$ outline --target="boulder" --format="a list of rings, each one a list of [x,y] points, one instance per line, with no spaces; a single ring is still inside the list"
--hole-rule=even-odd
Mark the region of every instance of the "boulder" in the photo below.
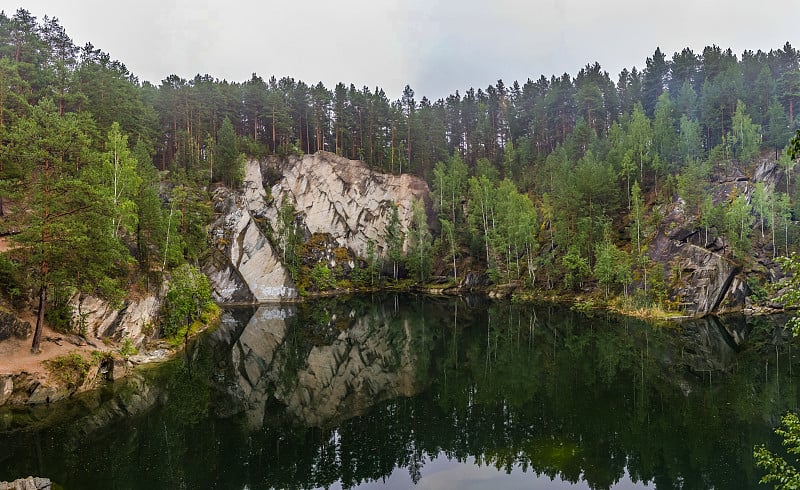
[[[24,322],[20,320],[14,315],[8,312],[0,311],[0,341],[6,340],[12,337],[23,340],[28,338],[32,333],[32,328],[29,322]]]
[[[126,338],[130,339],[135,347],[139,347],[156,332],[154,327],[157,323],[161,302],[157,295],[147,295],[141,298],[125,300],[121,307],[115,307],[105,300],[89,295],[76,294],[71,301],[73,308],[73,324],[78,325],[88,339],[94,338],[98,339],[109,338],[117,342],[121,342]]]

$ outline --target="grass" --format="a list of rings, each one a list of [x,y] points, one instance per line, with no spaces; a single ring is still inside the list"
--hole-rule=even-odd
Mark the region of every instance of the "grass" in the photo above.
[[[61,384],[72,390],[81,386],[85,379],[92,362],[86,360],[80,354],[74,353],[44,361],[44,365],[52,377]]]

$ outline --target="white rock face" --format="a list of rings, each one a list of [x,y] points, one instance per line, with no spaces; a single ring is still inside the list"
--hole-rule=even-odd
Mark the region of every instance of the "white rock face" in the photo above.
[[[149,295],[139,299],[125,301],[120,309],[115,309],[107,302],[97,297],[76,295],[72,300],[73,310],[73,323],[78,326],[82,320],[85,325],[87,338],[111,338],[118,342],[127,337],[137,346],[141,345],[151,333],[158,329],[153,327],[158,323],[159,310],[161,303],[157,297]]]
[[[217,248],[217,259],[206,264],[204,270],[213,285],[215,299],[220,302],[247,301],[266,302],[296,297],[297,293],[288,271],[285,267],[254,219],[247,196],[254,192],[250,187],[261,185],[260,173],[255,163],[259,177],[256,181],[246,180],[247,189],[243,197],[224,189],[218,189],[215,198],[216,202],[215,210],[222,214],[211,228],[211,237]],[[256,199],[253,205],[262,208],[266,205],[262,196],[261,200]]]
[[[218,252],[204,267],[204,271],[211,280],[216,300],[222,302],[267,302],[296,297],[297,293],[288,271],[262,231],[266,219],[273,230],[277,229],[278,208],[285,198],[295,207],[297,220],[308,234],[320,233],[330,234],[337,246],[348,248],[357,255],[365,257],[370,239],[380,254],[386,249],[385,231],[391,218],[393,204],[397,206],[401,229],[407,232],[412,218],[412,205],[415,200],[428,199],[428,185],[421,179],[410,175],[392,176],[371,171],[363,162],[343,158],[329,152],[319,152],[314,155],[262,162],[251,160],[247,162],[242,192],[217,189],[215,196],[215,210],[220,216],[211,228],[211,238]],[[264,187],[264,176],[271,168],[281,178],[269,190]]]
[[[301,215],[309,233],[330,233],[340,246],[349,248],[361,257],[366,255],[368,240],[374,240],[378,251],[385,250],[385,231],[391,217],[391,203],[396,204],[402,229],[407,232],[412,216],[412,205],[415,200],[427,199],[429,194],[427,184],[420,178],[406,174],[398,176],[374,172],[361,161],[347,159],[328,152],[320,152],[302,157],[290,157],[279,164],[278,169],[284,177],[270,189],[275,203],[281,203],[285,195]],[[274,208],[267,214],[274,223],[276,215]],[[248,180],[250,178],[254,161],[248,164]]]

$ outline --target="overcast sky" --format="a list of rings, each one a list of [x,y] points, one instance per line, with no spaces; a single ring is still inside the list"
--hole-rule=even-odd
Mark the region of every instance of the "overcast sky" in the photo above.
[[[16,0],[2,8],[9,17],[21,6],[38,18],[45,16],[57,17],[78,46],[90,42],[124,64],[141,79],[157,83],[173,73],[188,79],[199,73],[233,81],[246,81],[254,71],[265,78],[290,76],[310,84],[320,81],[331,89],[338,81],[383,88],[391,99],[399,98],[406,83],[414,89],[418,100],[424,95],[433,100],[470,87],[484,88],[502,78],[506,84],[567,72],[573,75],[584,65],[598,61],[615,81],[621,68],[640,67],[658,46],[669,56],[687,46],[699,54],[705,45],[716,44],[740,54],[744,49],[765,50],[781,48],[787,40],[798,48],[797,0],[527,0],[283,0],[136,0],[132,1],[88,0]]]

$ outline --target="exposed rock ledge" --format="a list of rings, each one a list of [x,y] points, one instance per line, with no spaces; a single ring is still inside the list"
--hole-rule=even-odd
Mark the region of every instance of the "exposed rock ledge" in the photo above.
[[[0,482],[0,490],[49,490],[52,488],[52,484],[50,480],[46,478],[32,477],[27,477],[27,478],[15,480],[14,482]]]

